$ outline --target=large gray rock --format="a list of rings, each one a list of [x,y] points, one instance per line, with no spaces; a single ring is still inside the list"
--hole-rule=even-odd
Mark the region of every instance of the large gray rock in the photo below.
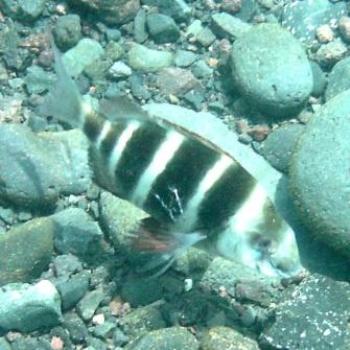
[[[53,222],[48,218],[39,218],[28,222],[12,229],[5,234],[0,236],[0,286],[8,283],[17,282],[28,282],[32,279],[39,276],[48,266],[51,260],[53,252],[53,238],[54,234],[53,227]]]
[[[281,349],[316,349],[320,350],[333,349],[348,349],[350,332],[347,325],[350,313],[350,288],[348,283],[342,282],[337,282],[326,277],[318,275],[313,275],[301,283],[295,290],[292,297],[288,296],[286,301],[282,303],[276,308],[275,312],[273,324],[265,329],[260,340],[265,345],[264,348]]]
[[[235,41],[232,48],[231,61],[233,77],[241,93],[250,103],[255,105],[264,115],[269,115],[275,117],[287,117],[296,114],[303,106],[312,91],[313,79],[310,64],[303,49],[297,40],[287,31],[283,29],[277,24],[260,24],[245,33]]]
[[[42,133],[40,137],[21,125],[1,124],[0,129],[0,197],[19,206],[31,207],[35,206],[44,209],[47,205],[54,204],[60,193],[73,193],[77,194],[87,190],[91,182],[90,170],[88,160],[87,141],[81,132],[77,130],[57,133]]]
[[[313,237],[322,240],[338,251],[350,256],[350,217],[349,213],[350,191],[350,180],[349,171],[350,163],[349,156],[350,146],[349,142],[350,128],[350,90],[347,90],[328,101],[312,119],[308,124],[296,147],[295,153],[291,161],[290,174],[290,187],[300,218],[308,228]]]
[[[53,284],[47,280],[43,280],[34,285],[15,283],[7,285],[0,289],[0,329],[7,330],[15,330],[23,332],[30,332],[39,329],[58,325],[62,320],[59,294]]]

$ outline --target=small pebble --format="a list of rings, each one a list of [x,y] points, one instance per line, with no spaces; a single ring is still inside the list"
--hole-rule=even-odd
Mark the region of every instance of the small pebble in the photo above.
[[[344,16],[339,19],[338,26],[342,39],[347,42],[350,42],[350,17],[346,16]]]
[[[316,34],[317,40],[321,43],[327,43],[333,40],[334,38],[334,33],[331,27],[327,24],[323,25],[322,25],[316,29]]]

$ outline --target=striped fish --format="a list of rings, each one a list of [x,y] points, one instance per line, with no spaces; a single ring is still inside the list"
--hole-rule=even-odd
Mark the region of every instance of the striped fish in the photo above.
[[[291,276],[300,269],[298,252],[293,232],[286,222],[279,216],[261,185],[234,159],[208,140],[204,139],[173,123],[151,116],[143,110],[122,97],[118,97],[101,101],[97,112],[80,95],[74,82],[65,70],[58,51],[54,48],[57,82],[41,108],[42,113],[49,114],[72,127],[80,127],[91,142],[91,161],[97,184],[116,195],[131,202],[151,215],[135,236],[134,246],[142,250],[152,250],[161,253],[166,269],[175,258],[190,246],[205,238],[213,239],[220,254],[237,260],[268,275]]]

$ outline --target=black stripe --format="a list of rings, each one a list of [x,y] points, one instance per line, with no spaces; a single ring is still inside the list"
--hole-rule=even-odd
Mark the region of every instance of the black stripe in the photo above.
[[[144,205],[144,209],[160,221],[167,223],[171,223],[175,219],[181,215],[181,208],[184,209],[188,201],[197,187],[200,181],[208,170],[219,158],[219,154],[214,150],[195,140],[187,139],[182,144],[168,164],[165,170],[158,177],[152,188]],[[176,199],[176,193],[180,199],[180,204]]]
[[[198,223],[199,227],[204,227],[209,229],[218,227],[224,223],[229,217],[233,215],[247,198],[256,184],[256,180],[243,168],[238,163],[234,163],[229,167],[226,170],[219,180],[218,180],[208,192],[200,205],[198,217]]]
[[[128,198],[131,194],[139,179],[152,160],[159,146],[163,141],[166,134],[166,130],[154,123],[149,122],[145,122],[136,130],[127,144],[122,154],[119,162],[115,171],[116,181],[121,191],[124,198]]]
[[[88,114],[85,119],[83,130],[84,132],[91,142],[95,142],[98,138],[104,125],[105,121],[104,119],[91,114]]]
[[[102,141],[100,147],[100,151],[103,156],[107,157],[110,155],[118,140],[118,139],[122,133],[127,127],[129,123],[125,121],[121,121],[117,123],[113,123],[112,126]]]

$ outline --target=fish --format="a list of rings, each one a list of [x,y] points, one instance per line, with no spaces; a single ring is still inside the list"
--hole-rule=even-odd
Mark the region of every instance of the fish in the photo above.
[[[91,165],[96,183],[102,188],[144,210],[150,217],[141,223],[139,229],[132,233],[132,245],[136,250],[157,253],[159,258],[150,262],[148,268],[159,268],[158,274],[162,273],[190,247],[202,241],[211,242],[218,254],[237,261],[265,275],[287,277],[297,274],[301,268],[298,250],[293,230],[277,211],[264,188],[240,163],[216,144],[176,123],[152,115],[124,96],[117,96],[100,99],[98,109],[81,96],[75,82],[65,69],[61,55],[53,41],[54,64],[57,80],[40,107],[40,114],[50,115],[71,128],[80,128],[90,141]]]

